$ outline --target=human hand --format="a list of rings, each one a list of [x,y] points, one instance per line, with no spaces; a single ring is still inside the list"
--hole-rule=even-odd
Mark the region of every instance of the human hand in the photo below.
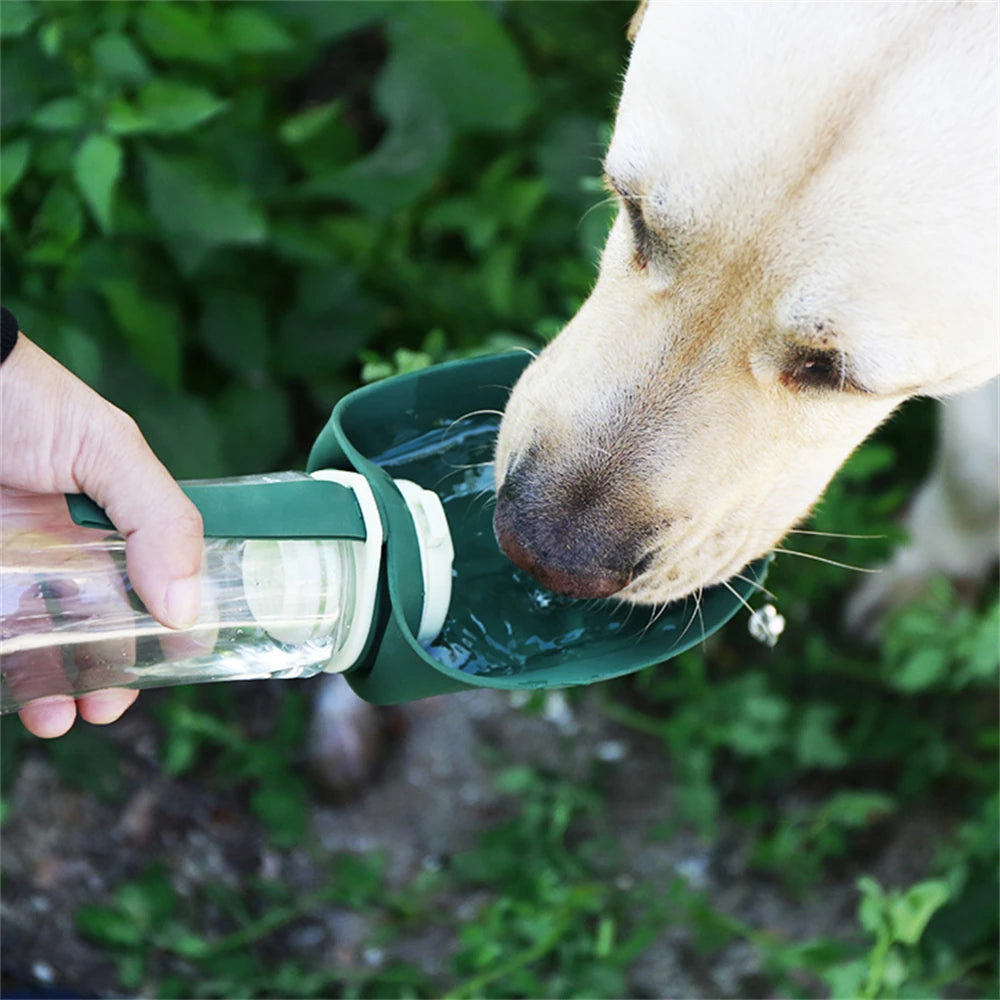
[[[84,492],[105,510],[126,542],[126,567],[133,587],[151,614],[166,626],[181,628],[194,624],[199,608],[202,521],[198,512],[148,446],[133,419],[102,398],[22,334],[0,369],[0,423],[3,427],[3,446],[0,450],[0,485],[42,494]],[[79,697],[55,696],[34,701],[20,710],[21,721],[33,734],[44,737],[61,736],[72,726],[78,712],[87,721],[102,725],[116,720],[133,702],[138,692],[110,688]]]

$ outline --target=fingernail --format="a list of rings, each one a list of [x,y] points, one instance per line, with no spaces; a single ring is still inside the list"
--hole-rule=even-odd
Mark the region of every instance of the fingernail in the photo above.
[[[200,578],[195,575],[180,580],[176,580],[168,586],[165,599],[167,618],[167,624],[176,628],[187,628],[194,624],[198,617],[200,605]]]

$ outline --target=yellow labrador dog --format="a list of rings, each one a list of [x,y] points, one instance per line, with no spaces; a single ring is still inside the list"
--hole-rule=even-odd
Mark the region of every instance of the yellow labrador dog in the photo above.
[[[512,393],[498,439],[496,533],[504,552],[554,590],[581,597],[617,596],[635,603],[667,602],[728,577],[771,548],[804,516],[848,454],[906,398],[916,395],[949,396],[982,386],[998,373],[997,5],[990,3],[650,4],[636,14],[634,45],[604,170],[620,210],[605,247],[596,287],[577,315],[526,371]],[[943,432],[947,448],[914,509],[914,545],[854,608],[859,620],[910,578],[938,570],[966,576],[984,573],[997,555],[996,382],[948,410]]]
[[[609,238],[595,289],[576,317],[526,371],[510,399],[498,442],[496,532],[507,555],[556,591],[583,597],[616,595],[637,603],[664,603],[726,578],[769,549],[805,514],[849,452],[903,400],[917,394],[948,396],[981,385],[997,373],[997,7],[992,3],[652,4],[636,14],[634,47],[605,171],[621,210]],[[852,614],[861,624],[930,572],[972,577],[986,573],[997,554],[997,385],[992,383],[946,408],[939,465],[913,506],[914,543],[857,598]],[[379,717],[337,678],[328,678],[314,720],[312,759],[331,788],[362,782],[376,757]]]

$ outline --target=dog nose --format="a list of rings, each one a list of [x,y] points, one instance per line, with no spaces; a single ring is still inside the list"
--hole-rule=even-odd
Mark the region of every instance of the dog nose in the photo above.
[[[530,490],[526,489],[526,475],[509,476],[498,494],[494,517],[494,530],[499,547],[513,563],[531,574],[550,590],[573,598],[605,598],[617,593],[629,584],[635,574],[637,546],[625,520],[604,512],[596,505],[586,510],[568,509],[557,502],[541,503],[533,502]]]
[[[530,545],[521,540],[505,515],[508,508],[499,504],[494,519],[495,532],[500,549],[518,567],[530,573],[546,587],[557,593],[576,598],[603,598],[611,596],[624,588],[632,579],[632,571],[608,566],[583,566],[569,558],[556,559],[549,554],[542,554]]]

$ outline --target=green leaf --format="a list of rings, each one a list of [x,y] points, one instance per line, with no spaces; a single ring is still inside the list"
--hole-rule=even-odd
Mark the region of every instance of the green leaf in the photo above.
[[[94,134],[89,136],[75,154],[73,162],[73,173],[77,187],[101,228],[106,234],[112,230],[112,213],[117,185],[122,171],[123,155],[120,145],[112,137],[100,134]]]
[[[204,88],[179,81],[163,80],[154,80],[139,92],[136,104],[138,111],[150,122],[153,129],[160,132],[169,133],[186,131],[214,117],[227,106],[227,102]]]
[[[0,37],[7,39],[23,35],[32,25],[38,17],[38,9],[36,5],[28,0],[5,0],[0,6]]]
[[[785,740],[785,727],[789,706],[783,698],[767,691],[765,678],[759,674],[749,674],[731,686],[731,696],[733,700],[735,717],[730,720],[721,736],[725,743],[739,753],[749,756],[762,756],[778,746]]]
[[[113,98],[109,103],[106,110],[104,124],[108,131],[117,135],[128,135],[141,133],[150,130],[150,124],[145,116],[132,104],[119,95]]]
[[[73,191],[66,184],[58,183],[50,189],[32,223],[30,238],[31,245],[26,257],[33,264],[62,264],[66,253],[78,241],[84,230],[85,220],[83,208]]]
[[[886,902],[885,894],[880,885],[872,878],[864,876],[857,880],[858,887],[862,894],[862,898],[859,905],[858,914],[860,922],[863,928],[876,937],[884,932],[886,925],[886,919],[884,913]]]
[[[48,131],[71,131],[81,128],[86,122],[88,113],[86,104],[79,97],[61,97],[48,102],[38,109],[32,116],[32,122],[38,129]]]
[[[264,0],[257,5],[267,11],[271,16],[293,26],[303,35],[316,43],[325,43],[351,32],[356,31],[400,8],[396,0],[366,0],[362,3],[318,3],[313,0]]]
[[[140,91],[134,104],[130,105],[120,99],[111,104],[108,115],[108,126],[111,131],[121,134],[147,133],[172,134],[189,131],[217,115],[227,106],[227,102],[204,88],[179,81],[153,80]]]
[[[144,937],[144,929],[134,922],[131,916],[112,907],[85,903],[76,911],[76,926],[80,933],[85,937],[103,944],[130,948],[142,946]]]
[[[992,681],[996,679],[1000,663],[1000,602],[994,602],[981,618],[969,638],[969,653],[961,676],[968,681]]]
[[[275,366],[285,375],[313,379],[319,374],[342,367],[348,360],[352,362],[369,337],[375,324],[373,304],[361,286],[355,270],[341,266],[303,270],[299,280],[296,304],[286,313],[281,324],[274,353]]]
[[[394,6],[389,23],[391,56],[375,85],[375,103],[391,125],[386,136],[372,153],[343,169],[314,178],[302,188],[305,195],[347,198],[373,216],[381,217],[409,205],[428,193],[448,156],[453,132],[457,129],[509,130],[521,124],[535,102],[530,79],[509,36],[484,6],[465,1],[446,4],[411,4]]]
[[[145,955],[141,952],[130,951],[116,956],[115,965],[122,989],[128,993],[138,993],[145,980],[146,972]]]
[[[520,126],[535,103],[532,83],[517,48],[492,12],[484,4],[464,2],[407,4],[398,9],[389,26],[392,56],[378,89],[380,107],[396,122],[396,101],[418,81],[421,93],[441,109],[451,123],[456,127],[507,130]]]
[[[238,471],[228,461],[221,444],[221,433],[214,415],[204,400],[176,392],[167,392],[161,388],[159,392],[151,391],[133,392],[129,395],[127,409],[138,422],[151,447],[175,478],[193,478],[219,476]]]
[[[247,474],[271,471],[290,449],[292,442],[292,423],[288,399],[284,390],[273,385],[237,385],[229,387],[220,397],[215,406],[222,432],[223,446],[232,466]]]
[[[869,969],[869,962],[867,958],[859,958],[837,964],[826,970],[823,974],[823,978],[830,987],[831,1000],[855,1000],[862,995],[863,988],[868,979]]]
[[[272,55],[286,53],[295,49],[296,43],[292,35],[279,23],[262,11],[251,5],[244,5],[225,9],[222,18],[222,31],[232,50],[243,54],[260,55]]]
[[[915,945],[923,934],[927,924],[936,911],[948,901],[949,890],[946,882],[939,880],[929,880],[913,886],[891,902],[889,912],[894,939],[905,944]]]
[[[160,765],[166,774],[178,776],[189,770],[196,762],[202,742],[199,736],[187,729],[168,730],[164,733],[164,742],[161,752]]]
[[[205,293],[205,300],[199,328],[201,343],[216,361],[230,371],[258,376],[267,370],[269,361],[269,345],[267,325],[262,303],[252,295],[240,292],[208,289]]]
[[[308,181],[299,191],[306,197],[337,197],[351,201],[372,217],[382,218],[409,205],[428,192],[447,159],[451,140],[451,131],[443,114],[424,98],[419,82],[399,80],[407,92],[399,98],[395,112],[399,117],[386,138],[368,155],[346,167]]]
[[[835,793],[824,805],[821,811],[823,819],[842,828],[853,829],[863,828],[883,818],[890,813],[895,806],[895,800],[890,796],[877,792],[843,790]]]
[[[508,795],[521,796],[540,785],[539,777],[532,768],[525,766],[513,766],[505,769],[496,776],[494,784],[498,791]]]
[[[9,193],[15,188],[25,173],[30,162],[32,148],[30,139],[23,137],[4,145],[0,151],[0,197],[6,198]]]
[[[114,893],[119,909],[130,917],[135,924],[147,931],[153,930],[171,918],[176,906],[176,897],[165,869],[160,865],[153,865],[137,880],[122,884]]]
[[[149,51],[167,61],[182,61],[213,65],[223,64],[229,56],[228,47],[213,18],[214,7],[209,5],[164,2],[142,5],[136,21],[140,36]]]
[[[103,282],[100,288],[115,321],[142,367],[165,385],[176,388],[180,383],[181,335],[181,320],[176,308],[143,293],[133,281],[125,278],[113,278]]]
[[[191,959],[198,959],[209,953],[213,946],[211,942],[207,941],[202,937],[180,926],[173,925],[166,929],[167,935],[160,935],[163,944],[180,956]]]
[[[329,102],[309,107],[285,120],[279,128],[279,136],[282,141],[290,145],[298,145],[314,138],[340,117],[342,106],[341,100],[334,100]]]
[[[926,689],[945,677],[949,671],[948,655],[942,650],[935,648],[926,648],[917,650],[908,657],[892,678],[893,686],[902,691],[913,692]]]
[[[117,82],[130,83],[141,82],[150,76],[150,69],[142,54],[127,36],[119,33],[107,33],[95,39],[91,50],[95,63],[107,79]]]
[[[839,713],[835,705],[815,704],[806,707],[799,720],[795,743],[796,759],[801,767],[837,768],[843,766],[848,758],[847,751],[835,731]]]
[[[143,156],[149,210],[158,224],[173,236],[191,239],[209,247],[225,244],[254,244],[263,242],[267,234],[266,216],[249,193],[220,179],[202,163],[155,153],[149,150]]]
[[[267,781],[251,796],[251,806],[255,814],[266,827],[273,841],[280,846],[291,846],[300,842],[305,832],[307,823],[307,804],[308,798],[303,781],[285,773],[276,780]]]

